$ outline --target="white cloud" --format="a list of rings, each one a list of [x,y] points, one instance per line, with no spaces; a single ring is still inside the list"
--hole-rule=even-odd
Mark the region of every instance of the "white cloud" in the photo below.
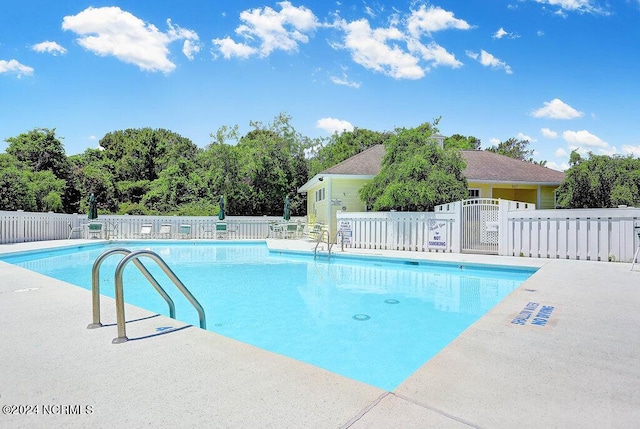
[[[234,31],[248,43],[237,43],[228,38],[222,39],[213,39],[214,45],[218,46],[225,57],[238,56],[245,58],[250,55],[257,54],[261,57],[269,56],[274,50],[281,50],[287,52],[298,51],[298,43],[307,43],[309,39],[308,34],[312,33],[320,25],[316,17],[311,10],[303,6],[297,8],[287,1],[277,3],[282,9],[278,12],[269,7],[252,9],[241,12],[240,19],[243,23]],[[253,47],[249,43],[257,41],[259,46]]]
[[[513,74],[511,67],[503,61],[497,58],[483,49],[479,54],[475,52],[471,51],[466,51],[466,55],[471,58],[479,62],[486,67],[490,67],[494,69],[504,69],[507,74]]]
[[[232,57],[247,58],[257,53],[257,49],[245,44],[241,43],[237,43],[229,37],[222,39],[212,39],[213,44],[217,46],[219,50],[226,59],[230,59]]]
[[[425,72],[419,64],[419,58],[403,50],[396,43],[389,47],[389,41],[404,40],[404,35],[400,30],[394,27],[372,29],[367,20],[362,19],[349,23],[341,23],[346,34],[343,47],[351,51],[352,59],[363,67],[377,71],[397,79],[418,79],[424,76]]]
[[[142,70],[167,73],[175,69],[175,64],[168,59],[169,52],[168,45],[177,40],[198,40],[197,34],[193,31],[172,25],[170,20],[167,20],[168,31],[164,33],[160,31],[152,24],[146,23],[130,13],[122,10],[118,7],[108,7],[96,8],[90,7],[76,15],[64,17],[62,26],[63,30],[69,30],[79,35],[78,43],[86,49],[100,56],[113,56],[127,63],[134,64]]]
[[[501,141],[495,137],[490,139],[490,144],[493,145],[497,145],[501,143]]]
[[[335,118],[320,118],[316,123],[316,127],[322,129],[330,134],[346,132],[353,131],[355,127],[349,122],[344,120],[340,120]]]
[[[420,53],[423,60],[431,62],[431,65],[435,67],[441,65],[448,66],[455,69],[461,67],[462,63],[456,59],[454,55],[450,53],[444,48],[433,41],[427,45],[420,43],[415,40],[409,40],[408,45],[412,52]]]
[[[548,128],[542,128],[541,131],[542,135],[546,138],[552,139],[556,139],[558,137],[558,133]]]
[[[549,102],[544,102],[544,106],[532,112],[531,116],[538,118],[563,119],[573,119],[581,117],[585,114],[577,110],[561,101],[560,99],[556,98]]]
[[[563,148],[558,148],[557,150],[556,148],[555,155],[557,157],[564,157],[568,156],[568,155],[567,151]]]
[[[522,140],[526,140],[530,142],[536,142],[537,140],[529,136],[524,134],[521,132],[519,132],[516,136],[517,139]]]
[[[640,158],[640,145],[636,146],[627,145],[623,145],[622,147],[623,153],[636,157]]]
[[[592,134],[585,130],[575,131],[568,130],[563,132],[563,137],[569,144],[582,147],[583,146],[595,147],[603,149],[609,147],[609,144],[598,137]]]
[[[338,85],[341,85],[354,88],[360,88],[361,84],[360,82],[356,82],[349,80],[345,73],[340,77],[334,76],[330,76],[330,80],[334,83]]]
[[[605,15],[609,15],[608,11],[597,4],[597,2],[593,0],[535,0],[535,2],[542,4],[546,4],[559,7],[556,14],[564,16],[564,11],[596,14]]]
[[[450,29],[467,30],[473,28],[466,21],[454,17],[454,13],[443,9],[439,7],[429,6],[422,5],[417,11],[412,11],[411,15],[408,19],[407,27],[409,32],[413,37],[417,38],[424,33],[430,34],[434,32]]]
[[[559,171],[563,172],[569,169],[570,167],[568,163],[569,162],[563,162],[559,164],[551,161],[548,161],[545,166],[548,168]]]
[[[492,37],[495,39],[502,39],[500,38],[506,37],[510,39],[515,39],[521,37],[517,34],[508,32],[501,27]]]
[[[6,73],[9,74],[15,74],[20,79],[23,75],[28,76],[33,75],[34,69],[31,67],[27,66],[20,63],[17,60],[13,59],[8,61],[4,60],[0,60],[0,74]]]
[[[196,41],[190,40],[189,39],[184,41],[183,46],[182,52],[189,60],[193,60],[195,56],[195,54],[199,53],[201,48],[200,44]]]
[[[66,55],[67,50],[56,42],[52,41],[46,41],[32,45],[32,50],[41,53],[49,53],[55,56],[59,54]]]

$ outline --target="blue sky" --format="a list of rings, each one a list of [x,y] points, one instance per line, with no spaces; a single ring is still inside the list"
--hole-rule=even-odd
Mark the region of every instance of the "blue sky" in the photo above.
[[[35,128],[55,128],[69,156],[97,146],[100,138],[110,131],[143,127],[164,128],[179,133],[203,148],[212,141],[209,135],[223,126],[239,125],[242,134],[250,130],[249,121],[271,122],[281,111],[290,115],[297,131],[309,137],[324,137],[354,127],[383,131],[416,126],[441,116],[440,133],[477,136],[484,148],[513,137],[529,140],[538,160],[546,160],[551,168],[566,169],[570,151],[640,156],[640,0],[601,0],[385,1],[182,1],[24,0],[3,5],[0,17],[0,141]]]

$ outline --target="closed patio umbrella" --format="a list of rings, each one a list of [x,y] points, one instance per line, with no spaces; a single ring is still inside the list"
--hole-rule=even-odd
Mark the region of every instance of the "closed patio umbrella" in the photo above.
[[[220,209],[218,215],[219,220],[224,220],[225,218],[225,209],[224,196],[220,196],[219,201],[219,205]]]
[[[291,216],[290,209],[290,201],[288,196],[285,197],[284,208],[284,214],[283,216],[284,220],[289,221]]]
[[[97,206],[97,202],[96,202],[94,194],[93,193],[90,195],[89,202],[88,219],[92,220],[97,218],[98,217]]]

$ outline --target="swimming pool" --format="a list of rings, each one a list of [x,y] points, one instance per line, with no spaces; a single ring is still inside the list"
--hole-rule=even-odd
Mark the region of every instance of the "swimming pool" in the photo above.
[[[205,308],[208,330],[327,369],[345,376],[391,391],[531,275],[536,269],[511,268],[370,258],[336,255],[329,261],[321,257],[315,262],[310,254],[271,252],[263,242],[237,243],[150,242],[146,241],[100,245],[0,256],[1,260],[89,289],[91,285],[91,267],[97,256],[109,248],[151,249],[161,256]],[[168,316],[167,304],[130,263],[124,274],[124,294],[126,302]],[[175,300],[177,319],[198,326],[198,314],[151,261],[142,260]],[[115,255],[105,260],[101,268],[101,293],[113,297],[114,270],[122,255]],[[102,313],[103,322],[114,322],[115,315]]]

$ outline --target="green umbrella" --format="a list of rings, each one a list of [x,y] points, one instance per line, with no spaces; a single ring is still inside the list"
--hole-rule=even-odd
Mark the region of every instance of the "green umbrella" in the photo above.
[[[284,220],[289,221],[291,216],[290,207],[290,201],[288,196],[285,197],[284,208]]]
[[[88,219],[92,220],[97,218],[98,216],[97,208],[97,204],[93,193],[90,195],[89,202]]]
[[[220,196],[219,201],[219,205],[220,209],[218,215],[219,220],[223,220],[225,219],[224,204],[224,196]]]

